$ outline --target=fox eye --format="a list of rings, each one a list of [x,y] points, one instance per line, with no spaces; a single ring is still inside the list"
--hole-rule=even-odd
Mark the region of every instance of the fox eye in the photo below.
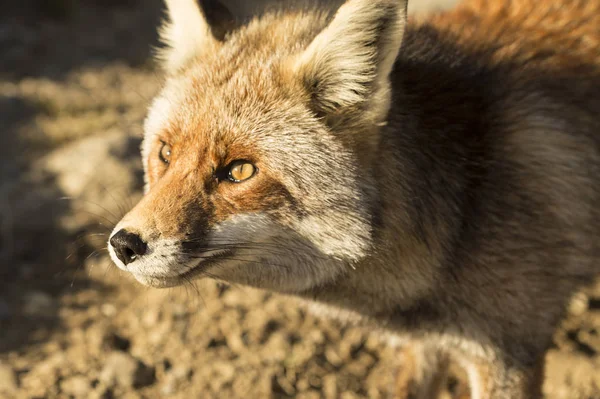
[[[159,156],[160,160],[166,164],[170,163],[171,151],[171,146],[165,143],[163,143],[159,152]]]
[[[246,180],[252,177],[256,173],[257,169],[253,164],[247,161],[239,160],[241,161],[234,161],[229,168],[228,178],[230,181],[238,183]]]

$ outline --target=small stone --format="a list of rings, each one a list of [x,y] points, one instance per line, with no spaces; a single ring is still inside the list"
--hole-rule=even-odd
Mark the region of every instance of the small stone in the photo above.
[[[323,392],[326,399],[334,399],[338,398],[337,378],[336,378],[335,374],[329,374],[324,376],[322,381],[323,385]]]
[[[169,368],[165,376],[165,382],[160,391],[165,395],[169,395],[174,394],[183,383],[190,380],[193,373],[192,369],[188,366],[183,365],[181,366],[177,366],[173,368]]]
[[[174,381],[170,380],[163,385],[161,389],[161,393],[166,396],[174,394],[177,390],[176,384]]]
[[[295,388],[299,391],[307,391],[310,387],[310,383],[308,379],[303,377],[303,378],[298,379],[295,384]]]
[[[172,369],[172,375],[179,380],[189,380],[193,373],[191,367],[185,365],[181,365]],[[229,378],[233,378],[234,372],[233,366],[227,363],[225,366],[221,367],[220,370],[222,374],[230,376]]]
[[[582,315],[587,311],[588,307],[588,297],[583,292],[579,292],[573,296],[568,306],[568,311],[571,315],[578,316]]]
[[[235,374],[235,370],[233,366],[229,363],[225,362],[215,362],[212,366],[212,373],[209,384],[212,392],[221,392],[224,385],[229,384],[234,380]]]
[[[35,372],[41,375],[58,375],[60,370],[68,364],[68,360],[66,355],[63,350],[62,352],[57,352],[51,355],[39,362],[35,366]]]
[[[187,316],[188,313],[186,308],[183,304],[177,303],[176,303],[172,305],[172,312],[173,318],[177,319],[181,319]]]
[[[116,385],[127,388],[139,388],[151,385],[156,381],[155,369],[146,365],[142,362],[129,354],[122,352],[113,352],[108,356],[104,367],[100,375],[100,380],[110,387]]]
[[[368,370],[369,370],[368,366],[360,362],[355,361],[350,363],[345,366],[345,371],[354,376],[358,378],[363,378],[368,374]]]
[[[364,337],[361,330],[356,328],[352,328],[347,330],[344,334],[340,344],[339,352],[340,356],[344,362],[348,362],[357,355],[360,350],[364,345]]]
[[[109,388],[101,384],[100,384],[86,397],[89,399],[114,399],[115,397],[111,388]]]
[[[271,391],[275,396],[280,395],[294,396],[296,393],[296,389],[284,376],[280,375],[273,375],[271,381]]]
[[[234,366],[230,363],[224,362],[218,362],[213,365],[213,367],[218,374],[218,378],[222,379],[223,383],[227,383],[232,381],[235,375],[235,370]],[[189,367],[187,371],[183,369],[181,370],[182,376],[189,375]]]
[[[131,345],[130,341],[126,338],[122,337],[114,332],[107,332],[102,339],[102,348],[109,351],[112,350],[116,350],[125,352],[128,351]]]
[[[311,390],[309,391],[303,392],[296,397],[299,399],[320,399],[321,397],[318,390]]]
[[[85,376],[79,375],[77,376],[73,376],[66,379],[61,382],[61,389],[63,393],[77,397],[86,397],[91,390],[91,384]]]
[[[17,393],[19,385],[18,378],[16,372],[9,366],[5,364],[0,363],[0,392],[9,393]]]
[[[156,325],[159,321],[160,319],[160,315],[158,310],[154,309],[148,309],[144,314],[142,317],[142,322],[144,326],[148,327],[152,327]]]
[[[325,352],[325,356],[328,362],[335,367],[339,367],[341,366],[343,362],[341,358],[337,352],[333,349],[331,348],[327,348]]]
[[[107,317],[111,317],[115,315],[116,313],[116,308],[114,305],[107,303],[106,303],[101,306],[101,311],[103,315]]]

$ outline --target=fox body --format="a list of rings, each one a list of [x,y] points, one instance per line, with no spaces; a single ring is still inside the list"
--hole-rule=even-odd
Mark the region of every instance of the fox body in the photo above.
[[[406,23],[406,0],[348,0],[336,12],[318,7],[270,13],[239,26],[222,5],[213,1],[167,0],[169,19],[160,34],[168,47],[159,55],[168,75],[163,89],[149,109],[142,150],[147,194],[117,225],[108,246],[115,263],[144,284],[157,287],[175,286],[196,277],[208,277],[299,296],[390,332],[414,337],[422,347],[458,355],[467,372],[473,398],[532,398],[541,394],[541,362],[570,296],[599,273],[600,206],[600,34],[599,30],[600,1],[568,0],[561,8],[550,4],[533,5],[533,0],[494,2],[488,7],[476,0],[425,21]],[[425,368],[419,371],[412,394],[427,397]]]

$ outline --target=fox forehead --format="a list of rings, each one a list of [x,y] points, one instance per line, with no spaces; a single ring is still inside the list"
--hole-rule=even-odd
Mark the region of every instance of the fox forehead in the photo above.
[[[282,100],[306,94],[289,71],[293,56],[302,51],[323,27],[326,15],[306,12],[277,15],[267,15],[260,19],[255,19],[245,26],[235,31],[217,47],[198,51],[195,57],[182,68],[177,70],[167,78],[164,89],[160,97],[170,103],[161,102],[160,106],[150,109],[160,108],[163,117],[169,115],[170,123],[179,123],[181,128],[193,120],[192,116],[205,110],[214,113],[220,110],[234,112],[236,116],[235,122],[249,115],[255,116],[262,111],[274,109],[276,104],[280,108],[285,105]],[[226,122],[226,118],[204,114],[205,122],[215,121]],[[168,112],[164,109],[174,109]]]
[[[244,77],[219,85],[212,83],[205,84],[193,74],[172,78],[168,81],[161,95],[155,100],[150,108],[145,125],[145,138],[143,152],[145,162],[155,148],[157,141],[163,141],[171,145],[177,145],[179,151],[193,152],[197,154],[218,159],[222,162],[243,159],[254,160],[264,155],[262,162],[276,161],[279,155],[288,152],[287,159],[292,160],[295,154],[301,155],[304,149],[318,145],[333,149],[338,147],[334,139],[319,123],[302,101],[286,94],[283,89],[269,88],[265,86],[274,86],[272,75],[265,75],[263,82],[255,84],[253,90],[249,90],[249,80]],[[343,152],[343,148],[337,148],[338,153]],[[294,153],[288,153],[294,147]]]

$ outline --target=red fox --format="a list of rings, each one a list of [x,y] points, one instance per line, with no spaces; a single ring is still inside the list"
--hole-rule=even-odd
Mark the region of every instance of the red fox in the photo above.
[[[347,0],[337,11],[319,6],[270,12],[241,25],[218,1],[166,0],[169,18],[160,34],[167,46],[159,56],[167,75],[164,88],[149,108],[142,151],[146,184],[144,197],[116,226],[108,244],[114,262],[148,287],[171,287],[193,278],[207,277],[293,295],[334,308],[351,318],[392,334],[413,337],[426,352],[413,358],[422,361],[405,393],[414,397],[432,397],[430,373],[436,364],[427,353],[445,353],[460,360],[467,373],[472,398],[540,398],[544,354],[571,295],[600,272],[600,1],[473,0],[428,20],[406,22],[407,0]]]

